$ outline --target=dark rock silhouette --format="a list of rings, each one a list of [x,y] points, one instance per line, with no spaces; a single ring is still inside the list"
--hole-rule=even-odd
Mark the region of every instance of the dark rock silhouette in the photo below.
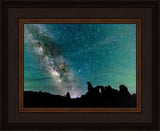
[[[125,85],[121,85],[119,86],[119,90],[113,89],[110,85],[108,86],[99,86],[93,87],[91,83],[89,81],[88,84],[88,92],[80,97],[81,98],[71,98],[69,92],[64,96],[57,95],[53,95],[49,93],[45,92],[40,92],[42,91],[36,92],[28,91],[24,91],[24,107],[85,107],[83,108],[88,107],[136,107],[136,94],[131,95]]]
[[[66,97],[68,99],[70,99],[70,95],[69,92],[67,92]]]
[[[87,82],[88,86],[88,92],[92,91],[93,89],[93,87],[91,83],[89,82]]]
[[[125,85],[121,85],[119,86],[121,95],[125,96],[129,96],[130,94],[126,86]]]

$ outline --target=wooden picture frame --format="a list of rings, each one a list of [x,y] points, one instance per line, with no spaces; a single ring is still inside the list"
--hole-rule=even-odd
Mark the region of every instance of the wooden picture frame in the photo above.
[[[141,19],[19,19],[19,112],[141,112]],[[23,65],[24,59],[24,53],[23,49],[24,41],[24,24],[35,24],[33,23],[39,24],[58,23],[89,23],[93,24],[94,23],[99,24],[103,23],[108,24],[136,24],[136,56],[136,72],[137,70],[136,77],[136,81],[137,88],[136,86],[137,102],[137,107],[135,108],[24,108],[23,104],[24,100],[23,94],[24,88],[24,75],[23,71],[24,63]]]
[[[36,130],[108,130],[128,130],[132,131],[141,130],[150,130],[157,131],[160,129],[159,124],[159,72],[159,19],[160,3],[156,0],[150,1],[136,0],[132,1],[126,0],[117,2],[111,1],[72,1],[56,1],[52,0],[47,2],[42,0],[23,1],[11,1],[1,1],[1,16],[0,14],[1,21],[0,26],[1,24],[1,47],[1,55],[0,59],[1,63],[0,70],[1,68],[0,105],[0,129],[5,130]],[[27,109],[19,108],[19,99],[21,103],[20,108],[22,105],[22,96],[18,94],[21,89],[19,91],[19,82],[23,84],[20,77],[22,72],[19,72],[19,54],[22,53],[19,47],[19,39],[21,42],[19,31],[19,20],[21,19],[25,20],[30,19],[82,19],[136,19],[141,20],[141,35],[138,39],[141,43],[139,53],[141,50],[141,57],[137,57],[141,66],[140,70],[142,79],[139,83],[141,86],[139,93],[139,100],[140,105],[137,111],[113,110],[79,110],[74,110],[70,109],[57,111],[46,111],[42,110],[36,111]]]

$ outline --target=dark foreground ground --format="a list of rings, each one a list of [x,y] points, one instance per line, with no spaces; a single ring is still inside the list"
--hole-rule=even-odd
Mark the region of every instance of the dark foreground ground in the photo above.
[[[96,86],[95,88],[90,84],[92,83],[88,82],[88,92],[84,95],[83,95],[79,98],[70,98],[70,94],[68,93],[67,92],[66,96],[54,95],[49,93],[43,92],[39,91],[41,92],[24,91],[24,107],[136,107],[136,94],[131,95],[128,91],[127,87],[123,85],[120,85],[118,90],[113,89],[111,86],[104,87],[102,86]]]

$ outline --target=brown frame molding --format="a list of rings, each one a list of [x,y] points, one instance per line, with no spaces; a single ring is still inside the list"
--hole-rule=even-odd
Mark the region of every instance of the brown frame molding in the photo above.
[[[141,19],[19,19],[19,112],[141,112]],[[23,96],[24,86],[23,63],[23,54],[24,56],[23,49],[23,42],[24,36],[23,25],[26,24],[31,24],[36,23],[36,24],[45,23],[101,23],[124,24],[136,24],[136,48],[136,85],[137,103],[137,107],[135,108],[24,108],[23,105]]]

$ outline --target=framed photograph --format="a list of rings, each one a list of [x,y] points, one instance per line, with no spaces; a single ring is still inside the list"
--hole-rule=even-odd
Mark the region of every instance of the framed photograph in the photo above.
[[[141,19],[19,19],[19,96],[19,111],[22,112],[33,111],[37,112],[41,111],[62,112],[109,112],[141,112]],[[107,85],[108,82],[111,85]]]
[[[28,1],[24,0],[18,1],[12,0],[0,1],[0,6],[1,12],[0,17],[1,21],[0,26],[1,31],[0,35],[1,39],[0,44],[1,49],[0,54],[0,68],[1,72],[0,87],[0,130],[65,130],[99,130],[124,130],[135,131],[144,130],[157,131],[160,129],[159,124],[159,66],[159,21],[160,4],[158,0],[138,1],[132,1],[126,0],[117,2],[111,1],[92,1],[88,0],[68,1],[58,1],[52,0],[48,1],[38,0],[34,0]]]

